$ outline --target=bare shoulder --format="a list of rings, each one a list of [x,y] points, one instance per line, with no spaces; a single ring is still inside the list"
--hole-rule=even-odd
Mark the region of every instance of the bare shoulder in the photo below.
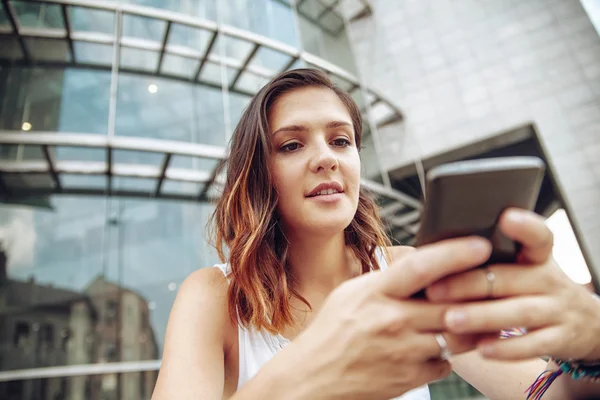
[[[391,246],[386,248],[388,255],[389,258],[388,261],[391,266],[395,261],[399,260],[407,255],[412,252],[416,250],[414,247],[410,246],[405,246],[399,245],[401,246]]]
[[[222,397],[224,386],[224,358],[232,329],[227,310],[227,280],[218,268],[202,268],[190,274],[181,285],[171,311],[167,326],[161,367],[154,394],[153,399],[190,398],[218,399]]]
[[[202,290],[203,291],[209,291],[211,295],[220,295],[225,296],[227,292],[228,282],[221,270],[215,267],[208,267],[199,269],[191,273],[184,281],[178,294],[184,296],[202,296]]]

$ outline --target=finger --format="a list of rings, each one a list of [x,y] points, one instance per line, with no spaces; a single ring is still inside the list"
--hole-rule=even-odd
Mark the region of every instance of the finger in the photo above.
[[[465,238],[447,240],[424,246],[393,263],[393,267],[388,269],[377,275],[375,289],[391,297],[406,298],[426,287],[432,283],[448,275],[466,270],[480,265],[488,259],[491,251],[491,244],[485,239],[478,237],[469,237]]]
[[[431,333],[422,333],[420,334],[416,334],[415,337],[410,340],[410,350],[406,352],[406,349],[401,349],[402,353],[400,356],[407,362],[422,362],[431,360],[438,361],[441,359],[442,349],[436,338],[437,334]],[[472,349],[476,348],[477,343],[475,340],[469,347]],[[460,349],[457,345],[457,351],[462,350],[462,343]],[[449,346],[450,350],[454,353],[454,349]]]
[[[415,300],[404,303],[401,309],[399,308],[396,300],[389,300],[394,302],[394,307],[397,311],[398,315],[398,323],[405,327],[410,327],[415,330],[423,332],[438,331],[444,330],[445,326],[445,315],[450,306],[446,304],[437,304],[431,303],[421,300]]]
[[[502,360],[522,360],[546,356],[549,354],[555,354],[559,349],[562,337],[558,327],[547,328],[531,331],[525,335],[503,339],[487,340],[481,341],[478,345],[478,349],[482,356],[493,359]]]
[[[496,264],[486,268],[479,268],[451,276],[434,283],[426,290],[427,298],[434,302],[454,302],[472,300],[479,300],[491,298],[501,298],[511,296],[547,293],[550,286],[552,270],[543,270],[538,267],[527,268],[521,265],[507,264]],[[487,276],[489,272],[493,273],[494,278],[491,284]]]
[[[499,223],[499,227],[504,234],[511,239],[521,243],[523,247],[520,254],[526,261],[535,264],[545,262],[552,251],[554,239],[552,233],[545,223],[544,219],[540,216],[531,211],[515,208],[508,208],[501,216]]]
[[[447,343],[450,350],[453,355],[458,355],[467,352],[471,351],[477,348],[477,344],[486,336],[478,334],[462,334],[458,335],[450,332],[444,332],[443,335]]]
[[[529,296],[525,297],[515,297],[506,299],[466,304],[449,310],[446,315],[445,322],[448,330],[455,333],[472,333],[495,332],[513,327],[536,328],[556,323],[558,317],[561,313],[550,299],[544,296]]]

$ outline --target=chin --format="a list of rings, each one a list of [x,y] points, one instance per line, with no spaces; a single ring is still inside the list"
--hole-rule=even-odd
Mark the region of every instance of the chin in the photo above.
[[[323,218],[312,218],[304,220],[303,223],[307,230],[316,235],[334,235],[344,231],[349,226],[353,219],[353,215],[331,215],[331,214]]]

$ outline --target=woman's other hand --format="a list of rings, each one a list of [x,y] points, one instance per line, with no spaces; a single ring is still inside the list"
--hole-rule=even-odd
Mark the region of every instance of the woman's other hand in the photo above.
[[[301,366],[297,376],[309,375],[311,384],[321,385],[322,398],[389,399],[429,382],[441,379],[450,373],[451,368],[448,362],[440,359],[441,349],[434,335],[444,330],[444,316],[448,306],[410,298],[415,293],[447,275],[467,270],[479,265],[489,257],[491,248],[488,242],[480,238],[461,238],[425,246],[395,261],[393,267],[383,271],[374,272],[348,281],[332,292],[313,321],[284,351],[296,355],[297,359],[311,359],[307,369]],[[469,345],[461,345],[460,341],[448,338],[454,352],[470,350]]]
[[[505,235],[523,245],[517,264],[492,265],[484,269],[476,269],[443,279],[427,289],[427,296],[431,301],[445,304],[469,301],[462,305],[456,305],[448,310],[445,319],[445,326],[451,332],[458,334],[471,334],[490,333],[478,345],[482,355],[488,358],[510,360],[522,360],[536,357],[549,356],[561,359],[581,359],[600,360],[600,300],[585,288],[575,283],[565,275],[552,258],[553,236],[541,217],[532,212],[518,209],[509,209],[500,218],[500,228]],[[498,339],[498,332],[513,327],[526,328],[527,334],[506,339]]]

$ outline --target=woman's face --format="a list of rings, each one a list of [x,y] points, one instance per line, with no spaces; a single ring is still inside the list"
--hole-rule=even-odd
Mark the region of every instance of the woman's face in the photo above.
[[[290,233],[309,233],[315,235],[329,235],[341,232],[351,223],[358,205],[360,178],[360,159],[354,136],[354,129],[350,115],[344,104],[332,90],[321,87],[306,87],[293,90],[279,97],[271,108],[269,115],[269,125],[273,149],[270,162],[275,188],[280,196],[277,209],[286,231]]]

